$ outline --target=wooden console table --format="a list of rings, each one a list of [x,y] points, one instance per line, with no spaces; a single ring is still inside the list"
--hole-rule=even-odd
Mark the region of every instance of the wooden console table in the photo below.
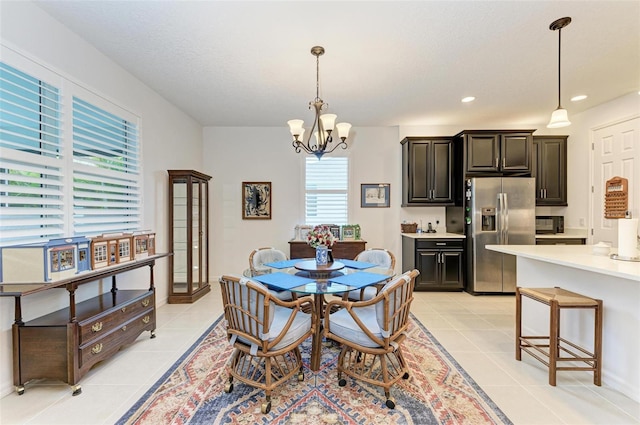
[[[16,283],[0,282],[0,296],[15,298],[15,321],[12,327],[13,347],[13,373],[16,392],[20,395],[24,393],[24,385],[31,380],[39,378],[59,380],[72,385],[73,395],[81,394],[81,386],[77,383],[97,362],[107,359],[119,351],[123,346],[131,343],[144,331],[150,331],[151,339],[155,337],[156,320],[154,279],[153,270],[155,260],[172,254],[157,254],[141,259],[92,271],[83,272],[73,277],[51,282]],[[55,288],[65,288],[69,295],[69,306],[65,308],[26,322],[22,320],[21,297]],[[136,290],[118,290],[116,282],[116,275],[146,266],[150,267],[148,288]],[[85,301],[76,303],[75,292],[79,286],[109,277],[112,281],[111,290]]]
[[[342,259],[354,259],[357,254],[365,250],[366,241],[362,240],[356,240],[352,241],[339,241],[334,244],[332,248],[332,255],[335,260]],[[290,259],[303,258],[315,258],[315,248],[311,247],[304,241],[297,241],[293,240],[289,241],[290,247]]]

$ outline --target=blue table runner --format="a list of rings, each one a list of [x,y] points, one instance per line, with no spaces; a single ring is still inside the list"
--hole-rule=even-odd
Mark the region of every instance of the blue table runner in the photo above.
[[[281,269],[293,267],[295,264],[301,261],[300,259],[294,259],[292,260],[284,260],[275,262],[265,263],[264,265],[272,268]]]
[[[351,260],[345,259],[341,259],[337,261],[339,261],[345,265],[346,267],[356,269],[365,269],[379,266],[376,264],[366,262]]]
[[[360,288],[380,282],[384,281],[389,278],[389,276],[376,273],[362,272],[358,272],[356,273],[352,273],[329,279],[328,281],[342,284],[347,285],[354,288]]]
[[[275,287],[280,289],[287,290],[310,283],[315,282],[313,279],[306,278],[298,276],[280,272],[272,273],[252,277],[253,280],[256,280],[264,284]]]

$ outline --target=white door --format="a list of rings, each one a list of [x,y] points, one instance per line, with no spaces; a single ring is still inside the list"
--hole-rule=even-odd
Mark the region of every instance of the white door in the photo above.
[[[593,232],[592,243],[605,242],[610,243],[612,247],[617,247],[617,219],[604,219],[605,186],[607,181],[615,176],[623,177],[628,179],[628,208],[631,212],[633,218],[640,218],[640,117],[636,117],[604,127],[592,131],[593,166],[591,202],[592,207],[591,220]]]

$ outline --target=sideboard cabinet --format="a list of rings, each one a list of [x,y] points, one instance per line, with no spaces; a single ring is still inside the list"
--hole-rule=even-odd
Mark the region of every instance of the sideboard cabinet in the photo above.
[[[154,261],[169,254],[157,254],[138,260],[93,271],[82,272],[73,277],[46,283],[18,283],[0,282],[0,297],[15,297],[15,320],[12,326],[13,358],[13,375],[16,392],[20,395],[24,393],[26,383],[34,379],[49,379],[63,381],[72,386],[73,396],[81,393],[80,379],[97,363],[114,355],[124,346],[135,341],[142,332],[149,331],[154,339],[156,326],[155,290],[153,274]],[[25,322],[22,318],[21,297],[62,287],[68,291],[69,299],[68,307]],[[116,275],[146,266],[150,267],[148,288],[122,290],[117,288]],[[111,290],[81,302],[75,302],[75,293],[79,286],[111,277]]]
[[[353,241],[339,241],[334,244],[332,248],[332,254],[334,259],[354,259],[357,254],[366,249],[366,241],[362,240],[355,240]],[[315,248],[311,247],[304,241],[289,241],[290,249],[290,259],[305,258],[315,258]]]

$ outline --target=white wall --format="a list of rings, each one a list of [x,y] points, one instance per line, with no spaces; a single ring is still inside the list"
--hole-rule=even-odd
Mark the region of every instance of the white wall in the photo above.
[[[304,223],[304,155],[296,153],[291,144],[290,136],[286,127],[250,128],[204,128],[204,172],[213,176],[210,208],[212,216],[211,236],[212,246],[212,272],[215,276],[227,273],[240,273],[248,267],[248,258],[252,249],[265,246],[272,246],[289,253],[288,241],[293,238],[295,225]],[[399,230],[401,193],[399,184],[400,170],[400,148],[397,127],[369,128],[353,128],[349,149],[342,152],[350,157],[350,222],[361,226],[363,239],[367,241],[367,247],[385,247],[399,254],[400,244]],[[241,220],[241,185],[243,181],[272,182],[272,220]],[[360,208],[360,187],[361,183],[390,183],[391,208]]]
[[[194,121],[83,40],[57,22],[39,8],[28,2],[2,2],[0,16],[1,40],[2,44],[43,65],[129,110],[141,118],[141,135],[144,173],[143,180],[143,227],[155,230],[157,234],[157,252],[167,252],[167,169],[202,169],[202,128]],[[14,319],[14,299],[2,297],[0,301],[0,395],[5,395],[13,390],[11,325]],[[69,304],[66,291],[47,291],[22,299],[23,319],[28,320]],[[167,281],[167,259],[161,259],[156,263],[155,272],[158,305],[165,303],[168,294]],[[118,276],[119,287],[125,288],[135,286],[144,288],[148,281],[148,272],[146,268]],[[109,289],[110,282],[87,284],[77,292],[78,301],[95,295],[102,285]]]

